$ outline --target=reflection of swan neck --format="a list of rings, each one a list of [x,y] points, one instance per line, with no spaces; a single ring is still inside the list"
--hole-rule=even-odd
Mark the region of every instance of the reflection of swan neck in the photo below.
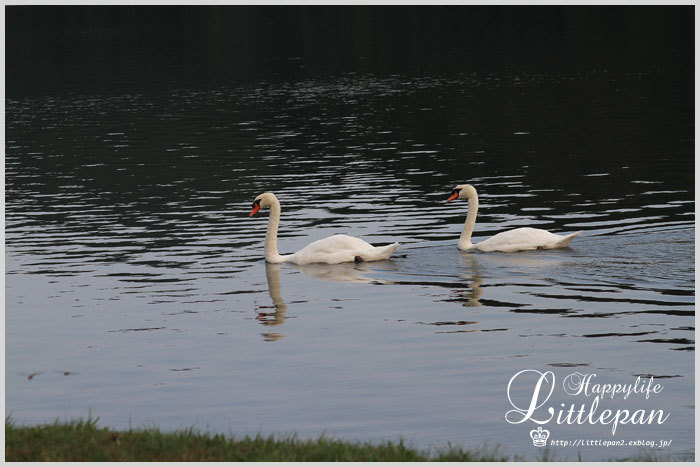
[[[472,294],[471,298],[469,302],[469,306],[478,307],[483,306],[479,301],[483,293],[483,290],[481,286],[483,279],[479,276],[474,276],[474,280],[469,286],[472,290]]]
[[[284,318],[284,314],[287,308],[281,296],[281,286],[279,274],[279,270],[280,266],[277,264],[268,264],[266,266],[266,273],[269,293],[274,305],[276,313],[280,315],[283,322]]]
[[[275,263],[279,263],[284,261],[278,252],[277,243],[277,235],[279,226],[281,211],[281,207],[279,201],[273,195],[270,206],[270,213],[266,236],[265,243],[265,254],[267,262]]]
[[[459,249],[468,249],[473,246],[471,239],[476,220],[478,208],[478,196],[476,194],[468,199],[468,213],[459,241]]]

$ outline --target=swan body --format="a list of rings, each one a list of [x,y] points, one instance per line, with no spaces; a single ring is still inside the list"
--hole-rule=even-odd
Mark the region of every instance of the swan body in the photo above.
[[[315,241],[293,254],[285,255],[279,255],[277,248],[277,233],[279,225],[281,210],[280,203],[274,194],[267,192],[256,197],[250,216],[255,215],[260,209],[269,208],[270,214],[265,243],[265,258],[267,262],[272,263],[290,262],[302,265],[316,263],[337,264],[347,262],[374,261],[388,259],[400,244],[396,243],[380,247],[376,247],[358,238],[340,234]]]
[[[582,233],[579,231],[565,236],[554,234],[546,230],[527,227],[519,228],[499,233],[484,241],[473,244],[471,240],[478,209],[478,197],[476,189],[470,185],[458,185],[452,192],[447,202],[457,199],[467,199],[469,203],[469,211],[457,247],[462,250],[478,250],[486,252],[494,251],[507,252],[523,251],[541,249],[551,249],[567,247],[576,235]]]

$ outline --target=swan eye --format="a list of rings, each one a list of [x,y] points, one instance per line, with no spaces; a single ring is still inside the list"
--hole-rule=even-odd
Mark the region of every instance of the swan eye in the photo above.
[[[260,205],[259,207],[260,203],[260,200],[255,200],[252,204],[252,208],[258,207],[259,209]]]

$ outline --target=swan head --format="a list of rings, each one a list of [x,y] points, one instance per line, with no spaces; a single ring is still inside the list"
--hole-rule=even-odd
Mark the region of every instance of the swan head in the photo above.
[[[476,197],[477,193],[476,189],[472,185],[466,184],[462,184],[464,185],[459,185],[455,187],[452,191],[450,196],[447,200],[448,202],[457,199],[471,199]]]
[[[270,192],[266,192],[256,197],[252,205],[252,209],[249,217],[254,216],[259,210],[267,208],[274,204],[277,199],[275,195]]]

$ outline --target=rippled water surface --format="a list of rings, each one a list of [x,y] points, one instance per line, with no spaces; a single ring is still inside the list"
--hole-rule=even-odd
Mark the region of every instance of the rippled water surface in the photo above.
[[[21,423],[94,415],[115,428],[153,423],[164,429],[190,427],[240,434],[295,432],[304,437],[327,433],[351,440],[405,439],[422,448],[453,443],[469,447],[500,443],[505,453],[537,457],[528,433],[537,424],[506,424],[508,381],[521,369],[552,370],[559,381],[571,373],[595,374],[598,382],[627,384],[652,377],[664,389],[650,398],[604,400],[604,409],[664,409],[671,417],[662,425],[620,425],[615,436],[603,425],[547,425],[553,438],[672,440],[663,455],[694,455],[694,247],[693,104],[658,70],[618,74],[595,69],[589,73],[551,74],[356,75],[202,88],[176,88],[148,94],[71,92],[53,96],[13,98],[6,101],[6,411]],[[329,234],[347,233],[374,243],[402,243],[391,261],[339,265],[267,265],[263,259],[267,214],[247,217],[254,197],[265,191],[275,192],[282,205],[279,250],[287,254]],[[568,249],[511,253],[462,253],[455,247],[468,206],[464,202],[445,203],[453,186],[471,182],[481,194],[475,240],[515,227],[533,226],[561,233],[583,230]],[[639,452],[639,448],[555,448],[559,458],[614,458]],[[558,396],[551,404],[591,401]]]

